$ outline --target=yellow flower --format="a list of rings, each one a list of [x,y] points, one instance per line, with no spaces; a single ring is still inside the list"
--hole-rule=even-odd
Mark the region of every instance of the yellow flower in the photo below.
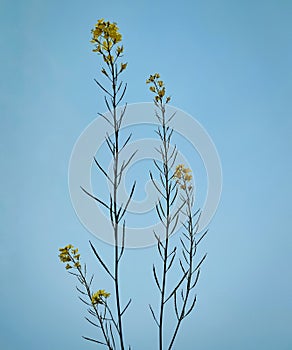
[[[182,164],[180,164],[176,166],[176,168],[173,177],[177,179],[177,183],[181,186],[179,187],[185,190],[186,188],[186,183],[190,181],[191,181],[192,177],[190,168],[184,168],[186,167]],[[191,189],[191,186],[189,186],[189,189]]]
[[[122,51],[124,50],[123,46],[118,46],[116,51],[117,55],[119,55],[124,52]]]
[[[59,248],[60,253],[59,256],[61,262],[69,262],[74,261],[74,260],[75,259],[79,260],[80,256],[80,254],[78,254],[78,248],[76,248],[74,249],[73,245],[69,244],[63,248]],[[67,267],[71,265],[67,264],[66,267],[66,269],[73,268],[71,267]],[[73,259],[72,254],[74,257],[74,259]]]
[[[105,297],[106,298],[110,296],[110,293],[105,292],[105,290],[99,290],[100,295]]]
[[[149,80],[150,82],[154,82],[155,78],[154,76],[150,75]]]
[[[158,80],[160,77],[161,76],[157,73],[154,74],[149,76],[150,77],[146,80],[146,84],[153,83],[153,87],[152,85],[149,89],[153,92],[156,93],[155,100],[157,102],[163,103],[163,98],[165,95],[165,88],[164,83],[162,80]],[[170,101],[170,97],[167,97],[165,103],[167,103]]]
[[[59,256],[59,257],[62,263],[63,262],[67,262],[71,261],[70,256],[66,253],[61,253]]]
[[[113,63],[114,61],[114,57],[110,54],[107,56],[108,62]]]
[[[105,290],[99,290],[93,294],[91,300],[93,305],[97,304],[101,304],[103,302],[102,297],[107,298],[110,296],[110,293],[105,292]]]
[[[112,41],[108,41],[104,40],[103,43],[103,49],[107,51],[110,51],[111,47],[113,46],[113,42]]]
[[[97,45],[93,51],[95,52],[102,53],[102,48],[105,52],[110,53],[110,51],[113,46],[114,45],[122,40],[122,36],[119,32],[119,29],[114,21],[113,23],[106,21],[102,18],[96,23],[95,28],[91,31],[92,35],[91,43]],[[118,47],[116,52],[119,56],[123,51],[123,47]],[[110,60],[109,62],[111,62],[111,58]]]
[[[163,97],[165,94],[165,88],[164,88],[158,91],[158,93],[159,97]]]
[[[67,270],[72,268],[72,266],[68,264],[64,267],[67,269]]]
[[[176,179],[181,179],[182,175],[181,171],[177,171],[174,173],[174,177],[178,178]]]
[[[78,268],[79,267],[81,266],[80,262],[76,262],[75,264],[74,262],[74,267]]]
[[[120,72],[126,69],[127,65],[127,63],[121,63],[121,65]]]

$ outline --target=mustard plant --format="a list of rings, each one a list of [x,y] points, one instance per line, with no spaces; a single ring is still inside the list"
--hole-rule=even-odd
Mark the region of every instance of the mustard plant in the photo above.
[[[133,195],[136,183],[134,182],[131,189],[130,194],[125,204],[119,205],[119,187],[125,171],[134,156],[136,151],[126,160],[121,161],[120,154],[131,138],[131,133],[123,143],[120,139],[120,131],[123,119],[125,115],[126,105],[118,112],[118,108],[126,92],[127,84],[120,80],[120,75],[124,72],[127,67],[127,63],[121,60],[124,52],[124,48],[122,44],[122,36],[116,23],[99,19],[92,31],[92,37],[91,42],[94,46],[93,52],[98,54],[102,59],[104,64],[101,68],[101,72],[108,82],[109,87],[95,79],[96,85],[105,93],[104,98],[105,104],[110,116],[100,113],[97,114],[106,120],[112,128],[113,132],[113,136],[106,134],[105,140],[113,160],[113,174],[108,173],[95,156],[94,163],[111,185],[108,203],[91,193],[86,189],[81,187],[84,193],[101,205],[108,211],[113,231],[114,243],[114,250],[113,254],[114,266],[110,267],[104,260],[91,241],[89,241],[93,253],[104,270],[113,282],[114,291],[112,294],[115,301],[115,314],[110,310],[105,302],[108,294],[102,290],[91,296],[94,307],[99,305],[101,300],[106,307],[105,309],[111,316],[107,319],[111,325],[105,325],[107,333],[104,334],[105,344],[109,349],[116,349],[118,346],[115,341],[115,335],[118,339],[119,345],[119,349],[124,350],[125,348],[122,317],[131,302],[131,298],[123,308],[121,304],[120,277],[119,270],[121,259],[124,253],[124,246],[126,229],[125,228],[125,215]],[[89,338],[84,339],[95,341]]]
[[[197,284],[199,278],[201,265],[206,258],[206,254],[197,262],[196,258],[198,245],[208,232],[201,233],[199,229],[200,211],[193,211],[195,198],[191,170],[182,164],[175,165],[178,153],[177,146],[172,146],[171,141],[174,130],[170,127],[170,123],[175,114],[168,116],[167,105],[172,98],[166,95],[166,87],[159,74],[155,73],[146,80],[150,90],[154,95],[155,114],[159,123],[156,132],[160,140],[160,146],[155,150],[160,154],[161,163],[154,160],[154,164],[158,171],[160,181],[156,181],[151,170],[149,174],[150,178],[160,197],[155,206],[157,214],[162,224],[163,234],[154,232],[157,243],[157,249],[162,263],[158,274],[158,268],[153,264],[152,269],[154,280],[159,292],[159,308],[157,313],[150,304],[149,309],[158,328],[158,350],[172,350],[183,320],[191,313],[195,306],[197,298],[193,291]],[[125,204],[119,204],[119,189],[124,173],[137,151],[133,152],[127,160],[121,160],[121,152],[131,139],[131,134],[121,143],[120,132],[127,105],[121,109],[117,109],[126,94],[127,84],[120,80],[120,76],[127,67],[127,63],[121,61],[124,51],[122,36],[116,23],[99,19],[92,31],[92,37],[91,42],[94,46],[93,52],[97,53],[102,58],[103,64],[101,72],[108,82],[108,86],[103,84],[98,80],[94,80],[104,94],[104,99],[108,114],[97,113],[112,127],[112,135],[106,134],[105,140],[113,161],[113,169],[112,174],[107,171],[96,157],[92,160],[111,185],[108,201],[105,201],[81,186],[83,193],[104,207],[108,211],[114,239],[113,260],[113,266],[109,265],[102,257],[92,242],[89,241],[90,247],[99,264],[104,270],[113,283],[113,293],[108,292],[103,289],[92,290],[93,275],[88,279],[86,264],[82,265],[80,261],[80,252],[70,244],[59,250],[59,258],[65,265],[66,270],[77,278],[82,288],[76,286],[80,299],[87,307],[90,317],[85,317],[88,322],[99,330],[99,339],[82,336],[87,340],[105,346],[110,350],[125,350],[125,344],[123,328],[123,316],[131,302],[131,298],[122,308],[120,285],[120,267],[121,259],[124,253],[126,229],[125,220],[125,215],[134,193],[136,182],[132,185],[130,193]],[[172,302],[175,319],[174,329],[169,339],[165,339],[166,314],[166,306]],[[180,245],[171,243],[171,236],[177,229],[180,218],[183,226],[180,238]],[[180,276],[175,275],[176,282],[171,286],[168,277],[176,263],[180,267]],[[114,308],[108,303],[109,297],[113,300]],[[178,200],[179,205],[175,206]]]
[[[178,289],[176,289],[173,296],[173,300],[176,319],[176,325],[168,347],[168,350],[172,349],[183,319],[187,317],[191,313],[195,306],[197,299],[196,294],[192,294],[192,291],[197,284],[200,273],[200,268],[207,255],[206,253],[196,264],[195,259],[198,245],[208,232],[207,230],[202,233],[199,230],[200,211],[198,210],[194,212],[193,209],[195,199],[194,196],[194,189],[191,183],[192,178],[191,169],[187,168],[182,164],[177,165],[173,176],[176,180],[177,184],[181,193],[181,199],[184,203],[184,206],[181,211],[183,215],[186,219],[183,223],[184,231],[180,238],[182,254],[182,261],[180,258],[179,263],[183,276],[185,276],[185,282],[180,289],[181,304],[179,309],[178,302]]]
[[[76,286],[77,291],[82,295],[78,298],[90,308],[86,309],[91,316],[97,319],[98,324],[87,317],[85,317],[88,322],[94,326],[100,329],[103,337],[103,341],[83,336],[84,339],[107,346],[107,348],[112,350],[115,348],[111,345],[114,344],[113,328],[112,323],[117,329],[117,325],[114,320],[112,312],[107,303],[107,299],[111,294],[103,290],[99,290],[93,293],[91,287],[93,279],[93,274],[89,280],[87,277],[87,269],[85,263],[83,267],[80,262],[80,254],[77,247],[75,249],[73,245],[69,244],[63,248],[59,248],[59,257],[62,263],[67,263],[65,267],[68,272],[76,277],[83,288],[83,290]]]
[[[200,267],[206,256],[205,254],[196,266],[194,260],[198,244],[207,232],[206,231],[197,242],[195,237],[198,233],[199,225],[199,210],[193,213],[194,197],[193,187],[191,183],[192,178],[191,171],[182,164],[177,165],[174,171],[178,151],[176,145],[172,149],[171,144],[171,138],[174,131],[169,125],[175,113],[168,117],[166,107],[170,100],[170,96],[166,97],[166,90],[164,82],[160,79],[160,75],[156,72],[146,80],[146,84],[150,84],[149,90],[155,94],[154,99],[154,103],[157,109],[155,114],[160,124],[156,132],[161,142],[159,149],[156,149],[160,156],[162,165],[161,167],[154,159],[154,165],[158,170],[160,179],[160,183],[156,182],[150,170],[150,177],[153,184],[161,197],[156,204],[156,211],[160,220],[163,225],[164,233],[163,237],[154,232],[157,242],[157,247],[159,255],[162,261],[162,270],[160,278],[157,273],[157,267],[153,265],[153,274],[155,282],[160,294],[160,301],[158,313],[155,313],[151,305],[149,305],[151,313],[158,328],[158,349],[163,350],[166,340],[164,339],[165,313],[166,304],[172,300],[176,319],[175,327],[166,349],[172,349],[183,319],[190,314],[194,307],[196,302],[196,296],[191,296],[191,290],[196,286],[200,272]],[[177,245],[171,246],[170,238],[176,229],[181,215],[184,219],[183,226],[187,233],[182,232],[183,238],[180,237],[181,249],[182,258],[179,258],[179,264],[181,271],[181,275],[173,285],[167,286],[168,277],[174,262],[177,257]],[[177,198],[181,200],[177,209],[172,213],[172,208]],[[182,302],[179,308],[177,297],[179,291],[180,291]],[[192,297],[191,305],[188,304]]]

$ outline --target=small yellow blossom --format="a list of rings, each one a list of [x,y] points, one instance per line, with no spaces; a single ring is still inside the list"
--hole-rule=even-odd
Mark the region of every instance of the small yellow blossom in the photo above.
[[[175,171],[173,175],[173,177],[177,179],[177,183],[179,184],[181,189],[186,190],[188,187],[188,190],[192,190],[192,186],[190,184],[187,188],[186,184],[191,181],[192,177],[190,168],[184,168],[186,167],[182,164],[178,164],[180,165],[177,165]]]
[[[121,63],[121,65],[120,72],[126,69],[127,65],[127,63]]]
[[[64,267],[68,270],[74,267],[76,268],[81,267],[81,265],[79,261],[80,257],[80,255],[78,252],[78,248],[74,248],[74,246],[70,244],[63,248],[59,248],[60,253],[59,256],[61,262],[65,262],[68,264]],[[73,261],[74,265],[75,266],[72,266],[68,263]]]
[[[191,169],[189,168],[184,168],[183,166],[182,170],[185,174],[191,172]]]
[[[104,291],[106,290],[98,290],[97,292],[93,294],[91,300],[93,305],[97,304],[101,304],[103,301],[102,297],[103,298],[108,298],[110,295],[111,294]]]
[[[62,254],[59,254],[59,259],[60,257],[61,262],[67,262],[71,261],[71,260],[68,254],[64,253],[60,253]]]
[[[158,91],[158,93],[159,97],[163,97],[165,94],[165,88],[164,88]]]
[[[124,46],[118,46],[116,50],[117,55],[121,55],[119,54],[123,53],[124,48],[122,47]]]
[[[185,181],[187,181],[187,182],[191,180],[192,179],[192,175],[186,174],[184,177]]]
[[[107,62],[112,63],[114,62],[114,58],[113,55],[109,54],[107,57]]]
[[[160,78],[160,75],[157,73],[154,74],[149,76],[150,77],[146,80],[146,84],[152,83],[152,84],[149,89],[157,95],[154,97],[155,101],[160,103],[163,104],[163,99],[165,95],[166,90],[164,84],[165,83],[161,80],[157,80]],[[165,101],[165,103],[168,103],[170,101],[170,97],[167,97]]]

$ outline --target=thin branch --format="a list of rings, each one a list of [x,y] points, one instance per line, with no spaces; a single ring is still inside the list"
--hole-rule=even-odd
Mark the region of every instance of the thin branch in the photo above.
[[[110,177],[99,163],[95,157],[94,156],[94,160],[99,169],[100,169],[105,176],[111,183],[113,186],[113,182],[111,178]]]
[[[106,343],[96,340],[95,339],[83,336],[81,337],[84,338],[86,340],[100,344],[107,346],[108,346]]]
[[[125,214],[125,213],[132,198],[135,188],[136,185],[136,181],[135,181],[132,187],[131,192],[128,199],[126,204],[124,208],[122,213],[118,219],[118,222],[122,219]]]
[[[153,310],[150,304],[149,303],[149,307],[151,311],[153,317],[158,327],[159,327],[159,324],[156,318]]]
[[[164,301],[164,304],[169,300],[180,286],[184,280],[188,272],[187,270],[186,272],[182,277],[174,289],[170,294],[168,298]]]
[[[152,181],[153,184],[157,190],[163,197],[165,200],[166,198],[166,197],[159,188],[156,184],[155,182],[152,174],[151,171],[149,171],[150,177]]]
[[[99,199],[91,194],[82,187],[80,185],[80,187],[88,196],[92,198],[96,201],[104,206],[108,209],[110,209],[108,205],[104,202]]]
[[[130,299],[125,307],[121,313],[121,317],[127,309],[130,304],[132,300],[133,299]]]
[[[106,271],[111,277],[114,281],[115,280],[114,276],[112,274],[109,270],[108,268],[103,261],[97,252],[95,248],[91,242],[90,240],[89,242],[91,247],[94,253],[98,260]]]
[[[195,296],[195,297],[192,304],[189,309],[183,316],[183,318],[187,317],[190,313],[194,307],[197,299],[197,296]]]
[[[97,324],[92,321],[87,317],[84,318],[89,322],[89,323],[98,328],[101,328],[101,326]]]
[[[99,87],[107,94],[113,98],[113,95],[107,90],[95,79],[94,80]]]
[[[195,271],[198,270],[201,265],[205,259],[207,255],[207,252],[200,261],[197,266],[196,265]]]
[[[155,280],[157,286],[161,293],[162,289],[161,291],[161,286],[160,286],[156,272],[156,270],[154,264],[153,265],[153,273]]]

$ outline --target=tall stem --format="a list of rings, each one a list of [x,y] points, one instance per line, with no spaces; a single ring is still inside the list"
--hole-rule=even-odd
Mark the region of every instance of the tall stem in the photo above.
[[[115,263],[114,276],[115,288],[116,302],[117,312],[119,331],[119,338],[120,342],[121,350],[124,350],[124,346],[122,324],[122,320],[120,303],[119,286],[119,261],[118,238],[118,219],[119,221],[118,212],[117,202],[118,196],[118,177],[119,155],[119,127],[117,119],[117,106],[116,99],[117,95],[116,88],[117,78],[117,74],[115,71],[113,62],[111,64],[112,81],[113,95],[113,111],[114,123],[115,141],[114,164],[114,182],[113,186],[114,214],[114,228],[115,250],[115,257],[114,255]]]
[[[162,117],[163,139],[164,162],[164,172],[165,186],[166,194],[165,192],[166,200],[166,223],[165,230],[166,236],[164,252],[163,270],[162,277],[161,299],[160,308],[159,333],[159,350],[163,350],[163,323],[165,295],[166,282],[167,268],[168,248],[169,236],[169,226],[170,204],[169,178],[168,173],[168,153],[166,129],[165,120],[165,111],[163,106],[161,106]]]
[[[191,203],[191,199],[188,192],[186,190],[187,198],[186,202],[187,204],[188,226],[188,230],[190,238],[189,264],[189,271],[187,276],[187,280],[186,293],[181,312],[180,313],[175,330],[170,343],[168,350],[171,350],[179,330],[180,326],[185,314],[187,303],[189,296],[191,288],[192,277],[193,261],[193,248],[194,242],[193,221]]]

